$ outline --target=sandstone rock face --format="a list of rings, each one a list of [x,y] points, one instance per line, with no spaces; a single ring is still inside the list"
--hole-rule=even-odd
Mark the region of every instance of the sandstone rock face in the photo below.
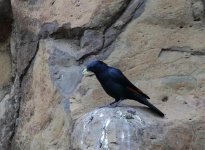
[[[172,2],[166,1],[151,1],[146,3],[145,10],[140,17],[132,21],[126,28],[126,29],[113,44],[114,49],[111,55],[105,60],[108,64],[121,69],[128,77],[135,84],[144,91],[150,95],[153,102],[163,106],[168,105],[161,101],[164,97],[168,97],[169,101],[177,103],[176,97],[186,95],[204,96],[203,86],[200,85],[205,82],[198,77],[203,75],[205,66],[204,44],[203,39],[205,34],[203,29],[201,29],[200,24],[193,21],[191,11],[191,3],[179,1]],[[108,103],[109,98],[112,101],[102,90],[99,84],[95,78],[85,78],[79,85],[79,89],[74,95],[72,99],[75,103],[74,109],[78,105],[78,109],[73,111],[75,114],[82,113],[82,107],[85,111],[90,110],[93,104],[93,108],[104,103]],[[84,101],[80,100],[84,93]],[[168,12],[172,12],[172,18],[168,18],[171,17]],[[81,90],[85,89],[86,93]],[[137,104],[132,102],[131,104]]]
[[[12,46],[11,50],[14,58],[14,65],[17,71],[16,75],[20,77],[21,87],[21,92],[19,117],[16,126],[17,126],[11,149],[70,149],[70,136],[72,123],[71,118],[70,99],[74,91],[82,79],[82,62],[87,56],[98,53],[104,46],[104,32],[111,22],[111,19],[116,18],[128,4],[128,1],[117,1],[82,2],[72,1],[72,5],[68,2],[56,3],[47,1],[43,2],[37,1],[35,3],[27,2],[12,1],[13,11],[15,20],[15,24],[12,35]],[[50,9],[48,3],[55,8],[53,16],[49,16]],[[80,11],[82,6],[89,8],[84,12]],[[72,12],[74,7],[77,13]],[[135,13],[133,9],[129,14]],[[60,119],[58,114],[63,114]],[[71,16],[66,15],[70,11]],[[79,19],[77,12],[81,14]],[[125,20],[122,24],[127,24]],[[63,8],[67,11],[62,12]],[[23,7],[20,11],[19,7]],[[103,8],[99,9],[100,5]],[[51,137],[48,140],[47,136]],[[137,6],[135,1],[135,8]],[[67,6],[71,7],[68,9]]]
[[[58,149],[62,149],[62,147],[69,149],[69,135],[68,133],[71,125],[69,111],[66,107],[68,100],[64,99],[61,99],[59,94],[56,88],[51,80],[49,68],[49,57],[51,52],[53,51],[46,47],[50,47],[46,43],[46,41],[41,41],[39,45],[39,49],[34,63],[31,70],[29,70],[27,75],[24,79],[22,83],[23,90],[24,92],[22,96],[20,110],[20,116],[18,120],[18,128],[16,132],[16,139],[17,143],[14,145],[13,149]],[[21,141],[25,141],[22,144]]]
[[[203,22],[196,21],[192,15],[192,3],[187,1],[148,1],[145,6],[145,10],[140,17],[132,21],[120,35],[114,44],[114,49],[110,56],[104,61],[111,65],[120,68],[128,77],[136,85],[151,97],[151,101],[161,109],[166,115],[167,120],[163,121],[161,126],[167,132],[159,133],[162,131],[154,131],[154,135],[162,134],[161,141],[149,143],[148,138],[143,137],[137,145],[142,149],[203,149],[205,145],[198,144],[198,141],[193,139],[201,139],[202,143],[204,136],[200,134],[192,134],[196,129],[192,130],[192,124],[199,123],[202,129],[200,133],[204,132],[205,123],[204,121],[204,100],[203,79],[205,66],[204,43],[204,29],[201,29]],[[73,115],[77,117],[100,105],[104,105],[108,100],[113,101],[104,92],[95,78],[91,77],[81,81],[78,91],[73,96],[74,106]],[[87,126],[84,137],[87,137],[87,141],[81,145],[74,143],[74,148],[78,149],[89,148],[91,149],[97,145],[100,150],[98,133],[94,139],[91,133],[95,129],[103,131],[105,120],[97,116],[94,125],[86,123],[86,119],[90,114],[84,118],[80,118],[77,122],[73,140],[74,141],[82,135],[77,131],[85,125]],[[113,123],[107,131],[107,144],[106,146],[109,149],[119,149],[121,141],[113,148],[112,135],[120,132],[115,130],[117,123]],[[130,107],[138,105],[135,101],[126,101],[121,105]],[[144,132],[148,131],[152,127],[145,127]],[[146,144],[142,142],[144,138],[148,141]],[[102,115],[106,115],[109,110],[106,110]],[[84,95],[85,101],[80,100]],[[115,120],[115,117],[111,118],[111,122]],[[131,130],[140,130],[133,127]],[[87,89],[84,93],[82,89]],[[197,107],[195,103],[200,103]],[[116,115],[112,111],[112,115],[106,116]],[[193,118],[198,118],[194,122]],[[185,124],[189,124],[188,128]],[[177,141],[176,137],[180,137]],[[131,142],[130,145],[135,144]],[[93,108],[90,107],[94,104]],[[102,144],[101,150],[104,145]],[[145,116],[140,118],[146,118]],[[89,127],[91,130],[89,133]],[[154,125],[153,121],[151,124]],[[72,103],[71,108],[72,111]]]
[[[91,0],[81,1],[75,0],[65,1],[67,0],[61,1],[50,0],[42,1],[36,0],[28,1],[24,1],[20,2],[16,0],[11,0],[13,13],[15,20],[14,31],[12,37],[15,47],[13,51],[16,53],[16,57],[22,59],[17,59],[16,65],[17,67],[17,72],[20,76],[25,70],[30,61],[34,56],[38,46],[38,40],[42,38],[55,37],[60,38],[64,37],[68,38],[72,38],[81,36],[84,30],[88,28],[102,28],[102,31],[113,20],[122,9],[126,7],[129,1],[121,0],[113,0],[115,1],[103,0],[97,1]]]
[[[183,150],[192,149],[201,150],[205,148],[205,108],[205,55],[204,0],[151,0],[147,1],[143,0],[61,0],[32,0],[22,1],[14,0],[8,1],[0,0],[0,26],[0,53],[0,150],[42,150],[99,149],[151,149],[168,150],[172,149]],[[123,102],[116,108],[96,108],[109,103],[114,100],[106,94],[94,76],[83,77],[81,73],[86,63],[93,59],[101,59],[110,65],[119,68],[136,85],[151,97],[150,101],[166,114],[165,118],[160,118],[152,113],[149,109],[134,101],[127,100]],[[13,16],[13,23],[11,34],[11,22]]]

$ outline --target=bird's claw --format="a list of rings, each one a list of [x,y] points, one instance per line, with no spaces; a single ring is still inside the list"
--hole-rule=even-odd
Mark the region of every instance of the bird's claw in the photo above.
[[[110,105],[110,104],[106,107],[113,108],[117,107],[117,105]]]
[[[111,105],[110,103],[108,107],[110,108],[114,108],[118,106],[118,103],[112,103]]]

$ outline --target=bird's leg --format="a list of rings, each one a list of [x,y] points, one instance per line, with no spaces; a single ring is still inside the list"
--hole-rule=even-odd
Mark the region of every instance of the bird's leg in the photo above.
[[[110,106],[118,102],[116,100],[107,105],[111,105]]]
[[[116,100],[107,105],[101,106],[99,108],[107,107],[112,108],[119,106],[117,105],[123,100]]]
[[[112,107],[113,104],[117,102],[115,101],[111,103],[103,106],[97,107],[99,108],[108,107]]]
[[[109,107],[113,108],[118,106],[119,104],[122,100],[121,98],[120,100],[116,100],[113,102],[109,104]]]

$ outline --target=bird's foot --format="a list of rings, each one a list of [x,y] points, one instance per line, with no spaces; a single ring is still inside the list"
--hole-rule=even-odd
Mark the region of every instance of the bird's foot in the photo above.
[[[114,104],[110,104],[106,107],[113,108],[117,107],[116,103]]]
[[[115,101],[107,105],[101,106],[97,108],[105,108],[103,107],[113,108],[117,107],[122,100],[118,100],[120,101]]]
[[[114,108],[117,107],[117,103],[110,103],[110,104],[98,107],[99,109],[102,108],[106,107],[110,108]]]
[[[106,105],[98,107],[99,109],[102,108],[106,107],[111,108],[113,108],[118,107],[114,104],[110,104]]]
[[[117,102],[113,103],[110,103],[108,107],[110,108],[114,108],[118,106],[119,103]]]

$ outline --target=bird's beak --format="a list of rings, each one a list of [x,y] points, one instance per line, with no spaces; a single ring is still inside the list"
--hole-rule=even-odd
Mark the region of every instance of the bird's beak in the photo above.
[[[87,70],[87,68],[85,68],[82,73],[82,74],[86,76],[91,76],[95,74]]]

